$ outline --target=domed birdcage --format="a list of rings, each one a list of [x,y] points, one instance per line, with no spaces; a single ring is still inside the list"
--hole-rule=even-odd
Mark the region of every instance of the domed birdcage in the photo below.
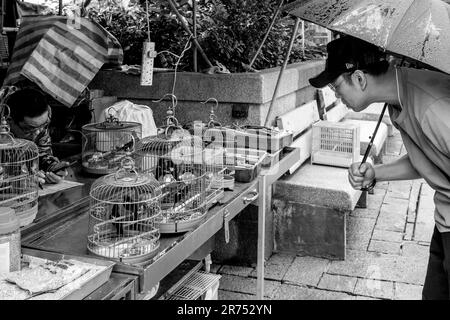
[[[162,217],[159,223],[160,233],[176,233],[189,231],[197,227],[204,219],[209,208],[223,196],[223,189],[217,181],[222,179],[223,166],[221,161],[216,162],[216,158],[213,150],[205,150],[201,137],[193,136],[179,126],[178,122],[173,114],[173,110],[169,109],[164,132],[152,137],[145,137],[137,143],[135,154],[137,166],[143,172],[152,173],[160,185],[160,189],[162,193],[161,200]]]
[[[160,206],[161,194],[158,183],[152,175],[136,172],[133,159],[127,157],[121,161],[121,168],[115,173],[104,176],[95,181],[90,190],[89,226],[87,247],[90,252],[97,255],[133,264],[141,264],[153,257],[160,245],[159,240],[160,235],[156,221],[161,218],[161,210]]]
[[[39,153],[37,145],[31,141],[23,139],[14,138],[10,132],[10,128],[6,120],[9,115],[9,107],[4,104],[0,106],[1,115],[0,130],[0,206],[13,208],[20,219],[20,225],[23,226],[30,224],[36,217],[38,210],[38,183],[35,175],[38,171],[39,159],[38,161]]]
[[[84,170],[89,173],[98,174],[106,174],[113,173],[119,169],[121,161],[126,157],[132,155],[136,140],[142,138],[142,124],[137,122],[120,121],[110,112],[115,109],[111,106],[108,110],[109,116],[105,121],[97,123],[84,125],[82,128],[82,165]]]

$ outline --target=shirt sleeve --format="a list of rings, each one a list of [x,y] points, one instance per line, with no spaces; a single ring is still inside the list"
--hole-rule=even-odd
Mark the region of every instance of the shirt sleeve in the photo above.
[[[48,126],[45,130],[36,137],[35,142],[38,148],[39,154],[39,168],[44,171],[48,171],[48,169],[53,163],[59,162],[58,158],[53,156],[52,147],[51,137],[50,136]]]
[[[422,120],[421,126],[423,131],[425,135],[430,141],[433,145],[437,147],[440,151],[450,158],[450,98],[446,98],[435,101],[427,110],[424,114]]]

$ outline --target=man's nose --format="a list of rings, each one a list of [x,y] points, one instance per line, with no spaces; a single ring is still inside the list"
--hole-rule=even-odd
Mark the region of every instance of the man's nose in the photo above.
[[[338,92],[336,91],[334,91],[336,99],[340,99],[340,96]]]

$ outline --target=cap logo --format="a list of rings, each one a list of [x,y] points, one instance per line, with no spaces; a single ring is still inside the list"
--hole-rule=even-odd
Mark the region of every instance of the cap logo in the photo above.
[[[349,69],[353,68],[355,66],[351,63],[345,63],[346,68]]]

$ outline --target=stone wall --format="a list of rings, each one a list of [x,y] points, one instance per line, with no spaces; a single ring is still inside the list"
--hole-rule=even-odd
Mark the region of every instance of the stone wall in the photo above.
[[[183,72],[177,73],[175,91],[178,101],[176,112],[176,117],[182,124],[196,120],[208,121],[211,104],[205,105],[199,103],[210,98],[216,98],[219,102],[219,109],[214,111],[223,125],[228,125],[237,121],[241,124],[263,125],[272,99],[280,68],[273,68],[254,73],[216,74],[211,75],[191,72]],[[133,102],[147,105],[152,108],[157,126],[162,125],[170,102],[169,98],[157,104],[151,101],[159,99],[172,91],[174,72],[154,73],[153,86],[140,86],[140,77],[116,71],[101,70],[89,85],[91,89],[103,89],[105,96],[117,96],[118,100],[128,99]],[[314,89],[308,84],[308,79],[322,70],[324,66],[324,61],[312,61],[288,65],[286,69],[279,89],[278,98],[275,104],[269,121],[273,121],[277,115],[282,114],[314,98]],[[244,118],[233,118],[232,113],[233,105],[248,106],[248,116]]]

